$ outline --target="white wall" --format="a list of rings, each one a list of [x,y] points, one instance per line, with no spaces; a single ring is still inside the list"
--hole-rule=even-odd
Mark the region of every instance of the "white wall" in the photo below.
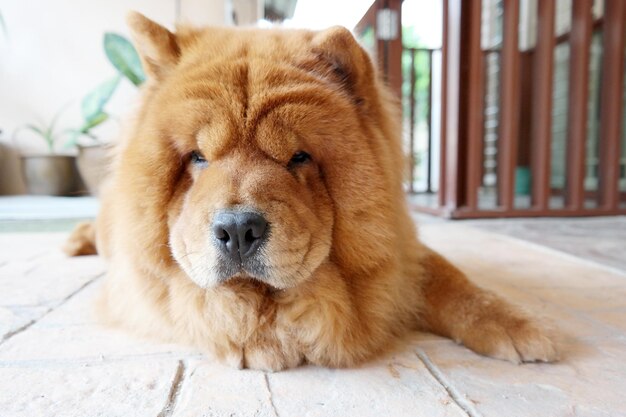
[[[128,31],[125,26],[125,15],[130,10],[136,10],[172,29],[179,9],[179,20],[197,25],[208,24],[229,24],[226,11],[232,6],[232,0],[180,0],[179,6],[175,0],[0,0],[0,9],[7,26],[8,38],[0,34],[0,129],[4,132],[0,138],[0,144],[11,144],[14,133],[20,126],[39,120],[49,121],[63,106],[67,106],[60,120],[59,127],[64,128],[80,126],[80,103],[83,96],[101,82],[115,75],[115,70],[107,60],[102,47],[102,38],[105,31],[113,31],[128,36]],[[14,166],[14,156],[9,161],[4,151],[5,158],[0,157],[0,192],[19,192],[23,189]],[[130,83],[125,80],[107,107],[111,114],[122,116],[132,105],[137,90]],[[42,141],[28,132],[24,131],[17,135],[20,151],[24,153],[37,153],[45,150]],[[113,121],[102,126],[98,132],[104,138],[114,136],[119,126]],[[246,0],[255,4],[257,0]]]

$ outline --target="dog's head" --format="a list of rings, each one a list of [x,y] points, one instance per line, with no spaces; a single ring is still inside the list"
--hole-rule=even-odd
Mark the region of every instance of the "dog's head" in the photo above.
[[[179,29],[175,34],[134,12],[128,18],[148,79],[137,121],[119,159],[118,182],[123,184],[138,235],[129,238],[144,241],[143,250],[156,249],[162,263],[169,254],[194,282],[203,287],[215,286],[235,278],[253,278],[276,288],[293,287],[307,279],[326,260],[359,269],[378,264],[393,252],[393,205],[398,201],[391,197],[399,190],[399,167],[389,167],[396,145],[388,144],[385,132],[391,122],[379,90],[370,59],[346,29],[334,28],[321,32],[286,30],[230,29]]]

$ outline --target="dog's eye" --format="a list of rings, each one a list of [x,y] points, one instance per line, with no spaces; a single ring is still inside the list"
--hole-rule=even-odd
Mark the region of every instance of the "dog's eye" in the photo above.
[[[208,161],[197,151],[193,151],[190,156],[190,160],[192,164],[202,168],[206,167],[208,165]]]
[[[288,165],[289,167],[290,168],[299,165],[303,164],[311,160],[311,156],[306,152],[302,151],[297,151],[292,157]]]

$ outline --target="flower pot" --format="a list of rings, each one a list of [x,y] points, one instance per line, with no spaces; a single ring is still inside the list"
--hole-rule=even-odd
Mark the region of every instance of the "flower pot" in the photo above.
[[[55,195],[59,196],[74,195],[80,193],[80,182],[79,175],[77,170],[74,156],[58,155],[37,155],[33,156],[22,156],[22,166],[28,192],[37,195]]]
[[[77,166],[81,176],[90,194],[97,196],[99,194],[100,188],[109,171],[109,167],[112,161],[112,145],[105,144],[87,146],[79,145],[78,148]]]

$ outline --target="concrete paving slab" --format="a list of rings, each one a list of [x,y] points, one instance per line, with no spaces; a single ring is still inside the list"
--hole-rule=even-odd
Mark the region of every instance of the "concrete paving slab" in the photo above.
[[[234,369],[202,359],[194,359],[185,363],[185,380],[180,382],[179,393],[175,406],[174,417],[216,416],[249,417],[279,417],[272,402],[271,393],[267,385],[266,375],[263,371]]]
[[[0,366],[13,363],[26,364],[66,363],[87,364],[105,361],[136,360],[159,357],[176,358],[201,355],[196,350],[180,345],[162,343],[127,334],[121,330],[104,326],[98,322],[92,309],[92,305],[97,293],[100,282],[95,282],[86,287],[60,307],[51,311],[25,331],[15,335],[0,346]]]
[[[155,360],[118,363],[106,363],[77,366],[73,365],[39,365],[35,367],[14,366],[0,368],[0,416],[13,417],[84,417],[88,416],[117,417],[153,417],[158,415],[166,405],[172,382],[178,368],[178,360]]]
[[[311,417],[334,416],[376,417],[385,415],[392,416],[422,416],[426,417],[447,416],[465,416],[465,412],[450,396],[444,387],[437,381],[410,347],[405,347],[403,351],[388,355],[374,362],[352,369],[323,369],[311,367],[305,367],[267,375],[275,406],[279,416],[294,416]]]
[[[449,341],[427,342],[421,348],[425,355],[442,374],[444,379],[473,404],[480,415],[489,416],[624,416],[626,409],[626,400],[621,389],[624,385],[626,369],[624,354],[626,345],[613,341],[604,341],[603,346],[610,347],[610,354],[593,344],[576,341],[560,348],[564,359],[558,364],[537,364],[515,365],[483,358],[464,348],[459,348]]]

